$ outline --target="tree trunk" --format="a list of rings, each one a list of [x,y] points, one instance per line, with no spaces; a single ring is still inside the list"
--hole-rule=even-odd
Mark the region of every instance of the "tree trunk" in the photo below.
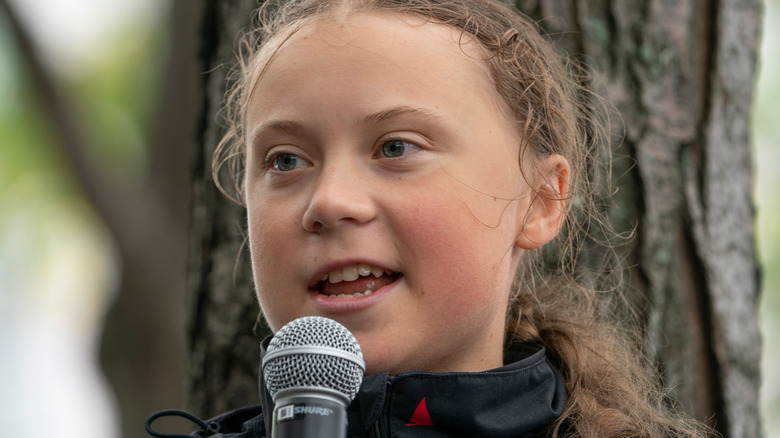
[[[150,167],[147,178],[124,190],[113,190],[109,198],[115,209],[113,213],[95,204],[112,231],[119,251],[121,280],[117,298],[105,317],[100,346],[101,365],[117,398],[122,436],[128,438],[144,436],[143,426],[147,417],[155,411],[184,405],[186,391],[185,378],[187,352],[184,331],[187,316],[184,307],[186,287],[187,231],[190,197],[189,170],[196,143],[194,131],[198,90],[195,36],[200,15],[188,0],[173,0],[168,18],[170,25],[165,41],[169,54],[161,83],[153,133],[149,141]]]
[[[251,13],[257,6],[257,0],[206,0],[204,7],[201,41],[201,54],[203,77],[202,87],[204,91],[199,126],[201,145],[195,160],[188,283],[190,287],[189,318],[190,366],[189,380],[190,402],[194,411],[203,416],[210,416],[233,408],[258,403],[259,342],[267,331],[262,322],[252,283],[248,252],[244,244],[246,215],[245,210],[222,196],[211,179],[211,155],[222,135],[219,113],[225,90],[227,67],[235,62],[235,43],[239,32],[248,25]]]
[[[647,352],[655,361],[680,408],[701,420],[707,420],[726,437],[760,437],[758,402],[760,344],[756,313],[760,277],[753,238],[752,176],[749,127],[761,10],[759,0],[654,0],[620,1],[598,0],[518,0],[519,8],[538,21],[561,49],[590,65],[592,88],[612,103],[614,128],[612,184],[618,189],[606,211],[618,230],[637,232],[626,252],[633,301],[647,303],[642,312]],[[190,280],[193,299],[190,311],[191,368],[190,385],[192,408],[204,415],[257,402],[258,342],[267,330],[260,321],[252,287],[248,254],[243,245],[246,213],[222,197],[211,182],[210,158],[221,132],[214,120],[224,94],[225,72],[221,66],[232,61],[236,32],[248,23],[255,0],[206,1],[201,52],[205,75],[201,146],[195,175]]]

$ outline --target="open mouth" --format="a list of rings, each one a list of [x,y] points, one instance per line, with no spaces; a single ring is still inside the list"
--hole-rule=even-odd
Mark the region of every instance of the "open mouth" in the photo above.
[[[361,263],[334,270],[327,273],[313,288],[318,293],[333,299],[342,299],[363,297],[371,294],[375,291],[397,280],[402,274],[367,264]]]

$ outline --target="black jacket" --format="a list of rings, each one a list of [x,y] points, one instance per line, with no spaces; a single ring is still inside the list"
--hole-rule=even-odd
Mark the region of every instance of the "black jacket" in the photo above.
[[[418,438],[451,437],[537,437],[562,413],[567,396],[562,377],[549,362],[542,347],[523,343],[513,350],[506,366],[479,373],[444,373],[410,372],[397,375],[379,374],[366,376],[356,397],[348,408],[348,438],[395,438],[414,437]],[[201,428],[190,436],[217,438],[260,438],[268,436],[266,425],[270,424],[273,404],[261,380],[260,387],[262,405],[233,411],[206,422],[200,422]]]

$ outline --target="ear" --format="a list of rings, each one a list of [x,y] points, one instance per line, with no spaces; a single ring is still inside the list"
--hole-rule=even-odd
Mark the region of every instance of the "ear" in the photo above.
[[[531,188],[530,202],[524,214],[520,219],[521,228],[515,243],[518,247],[528,250],[535,249],[542,246],[552,240],[558,233],[565,217],[565,210],[569,195],[569,163],[563,156],[555,154],[543,158],[537,167]]]

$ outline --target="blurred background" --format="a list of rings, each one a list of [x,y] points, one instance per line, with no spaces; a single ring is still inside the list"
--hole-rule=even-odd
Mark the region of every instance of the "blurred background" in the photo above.
[[[197,25],[197,11],[187,10],[199,2],[166,0],[75,0],[0,0],[14,10],[40,64],[49,74],[53,89],[41,92],[39,79],[25,67],[30,50],[25,49],[5,11],[0,9],[0,422],[3,436],[105,438],[120,437],[117,402],[102,373],[98,355],[105,316],[121,288],[128,289],[118,273],[132,269],[122,257],[133,244],[113,239],[118,222],[104,222],[91,205],[106,184],[121,188],[117,193],[129,193],[118,202],[139,206],[137,180],[164,180],[160,174],[186,182],[189,156],[166,139],[180,137],[185,146],[194,139],[197,100],[176,99],[172,84],[197,86],[197,72],[168,68],[176,57],[196,57],[195,48],[178,43]],[[764,271],[760,316],[764,340],[762,406],[766,437],[780,438],[780,300],[780,138],[780,114],[775,105],[780,99],[780,0],[767,0],[753,123],[758,246]],[[73,151],[63,147],[69,134],[51,126],[59,118],[71,118],[79,127],[86,150]],[[157,201],[165,203],[163,221],[173,220],[186,209],[187,195],[173,193]],[[162,315],[174,327],[183,327],[184,301],[182,284],[172,285],[174,304],[181,312]],[[82,161],[100,164],[98,176],[74,175],[69,168]],[[67,102],[60,114],[44,113],[42,102]],[[170,382],[173,402],[184,399],[180,382]],[[169,175],[160,163],[178,163],[184,174]],[[170,375],[184,376],[184,363],[173,363]],[[158,306],[154,298],[147,298],[145,311],[152,315]],[[183,112],[190,125],[177,124],[175,116]],[[185,407],[181,405],[148,406],[148,412],[164,407]],[[115,347],[133,343],[130,335]],[[183,239],[184,225],[174,234]],[[169,156],[164,160],[158,159],[161,149]],[[188,107],[169,106],[172,100]]]

